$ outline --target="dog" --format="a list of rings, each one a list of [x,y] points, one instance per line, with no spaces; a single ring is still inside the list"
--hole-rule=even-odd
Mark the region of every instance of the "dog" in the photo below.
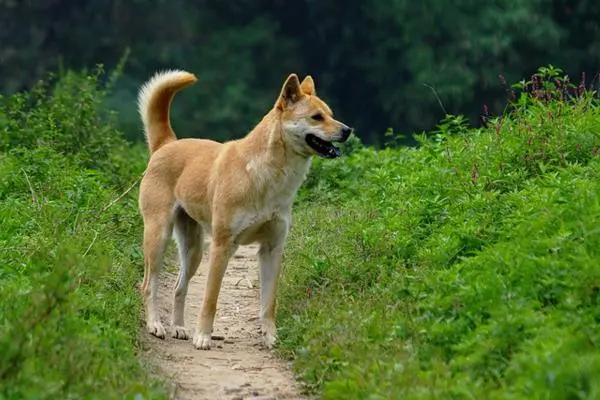
[[[330,107],[316,95],[314,79],[308,75],[300,84],[297,74],[289,74],[273,107],[245,137],[223,143],[205,139],[177,139],[170,123],[170,107],[175,94],[183,88],[196,82],[196,76],[183,70],[170,70],[157,73],[139,89],[138,106],[150,155],[148,165],[140,184],[139,206],[144,226],[143,246],[144,260],[144,276],[141,288],[145,306],[147,328],[150,334],[163,339],[167,334],[160,320],[157,305],[158,276],[167,243],[173,236],[177,244],[180,262],[180,268],[175,288],[171,323],[172,337],[186,341],[189,337],[184,325],[184,308],[189,282],[202,260],[204,235],[209,233],[212,238],[207,278],[203,301],[192,342],[196,349],[209,350],[219,292],[229,260],[239,245],[259,243],[258,257],[260,266],[260,321],[264,347],[271,349],[277,342],[275,317],[276,297],[284,246],[291,222],[292,204],[299,188],[308,173],[312,157],[317,156],[331,159],[341,156],[340,151],[332,142],[345,142],[352,132],[351,128],[334,118]]]

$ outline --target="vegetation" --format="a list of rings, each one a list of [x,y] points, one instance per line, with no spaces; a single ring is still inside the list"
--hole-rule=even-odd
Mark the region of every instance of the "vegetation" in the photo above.
[[[0,238],[0,397],[10,399],[86,399],[158,398],[164,396],[162,387],[150,377],[148,370],[139,360],[140,297],[136,288],[143,264],[139,243],[141,235],[135,191],[119,198],[144,170],[146,149],[128,146],[114,126],[114,115],[103,110],[106,88],[98,84],[98,71],[92,74],[67,74],[50,83],[38,83],[32,91],[0,99],[0,218],[2,225]]]
[[[129,61],[117,88],[108,99],[111,106],[119,111],[119,125],[130,139],[139,141],[139,126],[135,108],[135,94],[138,87],[151,73],[162,68],[185,68],[198,75],[199,83],[177,96],[173,114],[178,135],[225,139],[242,136],[273,102],[284,79],[291,72],[314,75],[319,91],[342,119],[353,125],[366,144],[384,144],[383,132],[389,127],[405,133],[432,129],[446,111],[476,119],[484,102],[497,114],[504,106],[502,91],[497,88],[497,76],[503,73],[510,82],[534,72],[537,67],[552,62],[575,74],[584,70],[591,76],[598,72],[600,57],[600,3],[594,0],[461,0],[386,1],[368,0],[342,3],[334,0],[309,0],[281,1],[251,0],[228,2],[181,0],[28,1],[0,0],[0,93],[26,90],[47,73],[61,68],[77,70],[101,63],[113,67],[129,49]]]
[[[600,109],[597,95],[582,83],[574,86],[555,67],[542,68],[531,80],[508,89],[511,105],[500,117],[485,116],[485,127],[470,129],[463,117],[447,116],[433,133],[419,136],[419,148],[389,148],[379,151],[352,142],[350,156],[336,160],[316,161],[295,212],[295,223],[286,253],[285,283],[281,290],[282,353],[291,357],[309,388],[327,399],[419,399],[442,398],[467,399],[600,399],[600,230]]]
[[[449,398],[600,399],[600,237],[597,222],[600,218],[600,108],[593,87],[599,80],[574,85],[555,67],[542,68],[530,81],[496,90],[494,82],[500,72],[512,81],[550,58],[571,70],[594,70],[599,58],[598,3],[582,0],[575,8],[565,1],[385,2],[370,1],[338,7],[331,1],[210,3],[112,2],[0,2],[5,39],[0,54],[3,92],[28,91],[0,98],[0,357],[0,398],[163,398],[166,393],[139,358],[140,299],[136,286],[141,277],[141,225],[137,210],[135,182],[145,167],[146,150],[123,139],[143,137],[135,113],[135,89],[150,73],[162,67],[185,67],[201,76],[197,87],[178,96],[172,117],[179,136],[203,136],[221,140],[242,136],[272,103],[283,78],[291,71],[316,75],[318,88],[345,122],[351,114],[360,136],[344,146],[348,156],[338,160],[317,160],[298,200],[289,242],[280,311],[281,353],[293,359],[309,389],[327,399]],[[418,147],[376,149],[362,144],[403,143],[401,135],[381,135],[389,125],[404,132],[431,127],[441,109],[449,113],[432,133],[417,135]],[[81,74],[66,72],[104,60],[117,66],[124,52],[130,57],[118,84],[98,71]],[[58,68],[60,78],[36,84],[37,78]],[[469,128],[483,103],[481,127]]]

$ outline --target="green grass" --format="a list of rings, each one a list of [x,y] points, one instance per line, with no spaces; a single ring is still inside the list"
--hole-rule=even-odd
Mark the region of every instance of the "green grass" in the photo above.
[[[117,202],[112,202],[132,184],[144,169],[145,158],[144,149],[127,145],[115,129],[112,115],[104,110],[105,89],[98,83],[99,74],[85,75],[69,73],[51,84],[43,83],[29,92],[0,99],[0,242],[0,399],[82,399],[165,398],[163,385],[154,379],[138,355],[141,299],[135,285],[139,282],[143,263],[139,245],[141,233],[135,190]]]
[[[600,399],[600,181],[600,110],[595,94],[569,87],[553,68],[541,70],[539,83],[527,85],[502,118],[491,119],[487,128],[469,129],[461,117],[448,117],[434,133],[420,136],[418,148],[374,150],[354,144],[350,156],[337,160],[317,160],[295,210],[293,230],[286,251],[285,270],[279,311],[283,354],[295,359],[295,366],[310,390],[327,399]],[[562,99],[567,90],[574,96],[569,100]]]

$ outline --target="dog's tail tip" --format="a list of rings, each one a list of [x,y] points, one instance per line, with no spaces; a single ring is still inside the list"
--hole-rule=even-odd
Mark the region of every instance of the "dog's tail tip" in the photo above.
[[[144,112],[147,105],[146,103],[150,101],[152,96],[157,92],[164,89],[171,89],[175,91],[194,83],[199,79],[193,74],[184,70],[172,69],[157,71],[150,79],[143,84],[138,93],[138,108],[140,113]]]
[[[168,81],[172,82],[173,86],[177,86],[181,85],[185,86],[189,84],[195,83],[198,79],[193,73],[188,72],[184,70],[176,69],[167,69],[156,72],[150,80],[150,83],[152,80],[161,81]]]

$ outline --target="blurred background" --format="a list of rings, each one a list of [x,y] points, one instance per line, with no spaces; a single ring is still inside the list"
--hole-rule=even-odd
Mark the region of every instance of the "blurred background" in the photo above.
[[[512,83],[528,77],[542,65],[553,64],[573,77],[585,72],[587,84],[591,84],[600,68],[600,0],[388,0],[341,1],[325,0],[211,0],[0,0],[0,93],[6,94],[27,89],[50,72],[88,68],[102,64],[109,73],[129,50],[123,72],[107,104],[119,112],[119,123],[129,140],[143,140],[135,105],[137,89],[156,69],[181,68],[197,74],[200,82],[182,92],[174,101],[173,124],[179,137],[205,137],[220,140],[242,137],[274,103],[284,79],[291,72],[315,77],[318,92],[332,107],[340,119],[355,127],[360,138],[367,144],[380,145],[385,142],[386,129],[408,135],[431,128],[447,113],[464,114],[476,124],[485,104],[491,112],[500,112],[507,96],[498,75]]]

